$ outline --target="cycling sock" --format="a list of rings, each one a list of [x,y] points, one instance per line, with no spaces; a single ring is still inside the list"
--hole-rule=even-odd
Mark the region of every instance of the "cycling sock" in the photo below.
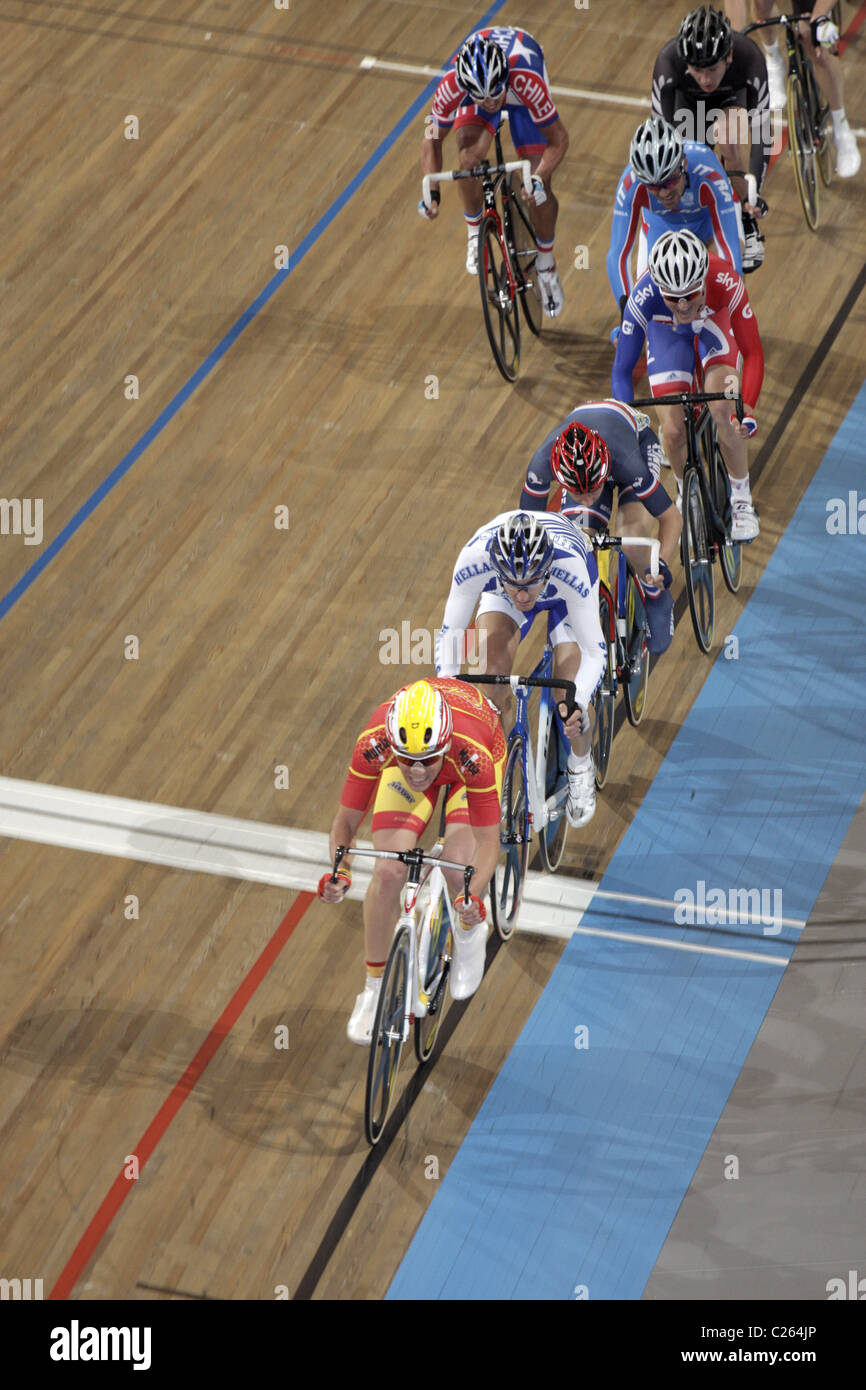
[[[537,268],[541,271],[549,270],[554,268],[555,262],[553,254],[553,241],[547,242],[540,239],[537,240],[539,251],[536,261]]]
[[[833,123],[834,133],[834,137],[838,138],[839,133],[847,126],[847,121],[844,107],[835,110],[831,110],[831,115]]]
[[[577,755],[571,750],[568,757],[567,765],[569,771],[581,771],[585,770],[591,766],[592,757],[590,752],[584,755]]]
[[[739,479],[730,476],[732,500],[751,501],[749,475],[747,474],[745,478]]]
[[[384,973],[386,962],[373,962],[365,961],[367,973],[366,985],[369,986],[371,982],[381,979]]]
[[[471,215],[464,212],[464,216],[467,227],[467,233],[470,240],[477,235],[482,218],[482,213]]]

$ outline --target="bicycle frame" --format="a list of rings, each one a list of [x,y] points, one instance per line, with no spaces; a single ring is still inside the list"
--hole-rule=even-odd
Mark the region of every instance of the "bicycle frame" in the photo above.
[[[683,476],[684,489],[687,475],[691,470],[698,473],[703,502],[715,534],[713,542],[716,553],[722,545],[732,545],[725,524],[717,510],[699,445],[703,437],[712,428],[712,416],[708,406],[711,401],[726,400],[734,405],[738,419],[742,420],[744,412],[742,397],[732,398],[725,393],[685,392],[651,398],[635,399],[632,404],[640,407],[680,405],[683,409],[687,446],[687,455]],[[696,421],[694,409],[698,404],[702,406]]]
[[[334,876],[345,854],[358,855],[370,858],[399,859],[408,866],[409,874],[401,892],[401,911],[392,934],[392,941],[405,926],[411,927],[409,976],[413,982],[411,997],[407,995],[403,1024],[402,1042],[407,1042],[413,1021],[426,1015],[427,1003],[420,998],[421,984],[418,967],[419,907],[420,891],[430,879],[429,900],[426,911],[435,911],[441,898],[452,932],[455,927],[455,915],[443,868],[459,869],[464,872],[464,896],[468,898],[470,881],[475,867],[441,859],[438,853],[439,845],[427,853],[418,848],[408,851],[387,851],[355,847],[351,849],[338,845],[335,857]]]

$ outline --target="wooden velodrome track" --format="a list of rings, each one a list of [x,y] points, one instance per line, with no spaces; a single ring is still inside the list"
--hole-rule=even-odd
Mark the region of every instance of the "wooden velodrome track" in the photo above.
[[[604,268],[613,193],[640,107],[568,95],[558,101],[572,146],[554,183],[561,203],[557,248],[567,307],[525,350],[520,381],[509,388],[495,372],[483,334],[476,283],[463,273],[464,227],[452,194],[432,228],[416,215],[424,104],[307,246],[306,238],[425,89],[418,67],[437,67],[484,13],[467,0],[433,3],[293,0],[287,12],[251,1],[102,4],[0,0],[2,347],[0,370],[4,497],[45,499],[42,547],[0,537],[0,593],[7,596],[123,459],[130,466],[3,612],[1,668],[3,776],[320,831],[329,828],[353,739],[370,709],[416,671],[379,662],[381,629],[438,626],[456,551],[477,525],[516,502],[528,455],[552,424],[582,399],[608,392],[613,308]],[[45,1291],[75,1298],[272,1298],[280,1285],[292,1296],[381,1298],[435,1189],[423,1171],[431,1153],[444,1171],[558,959],[561,941],[520,935],[496,955],[393,1142],[367,1166],[362,1124],[364,1054],[345,1040],[345,1022],[361,980],[361,906],[334,909],[275,888],[6,838],[0,839],[0,920],[3,924],[0,1273],[44,1278]],[[863,177],[831,187],[817,236],[806,230],[785,156],[769,176],[768,264],[748,282],[768,358],[752,467],[762,526],[739,597],[721,597],[716,631],[729,632],[864,376]],[[687,6],[607,0],[582,11],[552,0],[507,1],[495,20],[525,25],[543,42],[554,86],[643,99],[655,54]],[[571,836],[566,872],[599,877],[706,675],[686,617],[653,677],[647,722],[617,736],[611,780],[591,826]],[[294,252],[292,273],[130,462],[133,449],[273,277],[278,245]],[[866,95],[848,78],[850,123],[866,124]],[[361,68],[367,54],[410,69]],[[136,1183],[122,1175],[131,1153],[143,1165]],[[589,269],[573,267],[576,245],[589,246]],[[139,139],[123,138],[128,116],[139,118]],[[273,1046],[279,1025],[289,1028],[289,1049]],[[279,506],[289,506],[288,531],[273,524]],[[275,766],[288,767],[288,787],[275,786]],[[844,59],[853,71],[862,29]]]

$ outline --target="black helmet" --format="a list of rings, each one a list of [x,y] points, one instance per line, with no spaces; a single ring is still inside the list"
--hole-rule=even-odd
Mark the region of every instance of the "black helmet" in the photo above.
[[[726,57],[732,48],[733,38],[730,22],[721,10],[716,10],[711,5],[704,4],[691,11],[682,22],[678,33],[677,46],[679,55],[690,67],[701,68],[713,66]]]

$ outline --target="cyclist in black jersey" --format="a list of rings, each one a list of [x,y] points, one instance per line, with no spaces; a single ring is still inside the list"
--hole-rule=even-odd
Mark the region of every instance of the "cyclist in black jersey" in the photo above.
[[[761,48],[751,39],[733,31],[723,12],[705,3],[692,11],[682,21],[678,34],[661,49],[654,66],[652,85],[652,110],[675,126],[685,138],[716,147],[741,205],[744,237],[743,272],[756,270],[764,258],[763,239],[758,230],[758,221],[768,210],[760,194],[774,144],[765,59]],[[753,174],[757,191],[756,202],[750,202],[746,174]]]

